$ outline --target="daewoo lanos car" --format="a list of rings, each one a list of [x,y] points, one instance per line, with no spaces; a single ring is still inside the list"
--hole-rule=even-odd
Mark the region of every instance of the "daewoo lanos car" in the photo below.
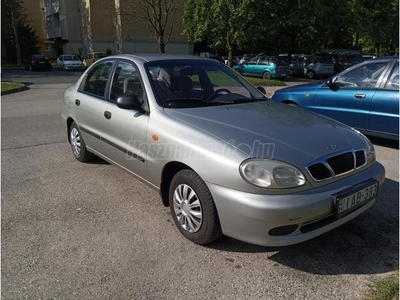
[[[83,163],[96,155],[122,168],[159,192],[164,205],[169,206],[176,226],[185,237],[198,244],[208,244],[223,234],[253,244],[275,246],[293,244],[313,238],[351,220],[372,206],[385,176],[384,168],[376,161],[374,147],[364,135],[345,125],[312,113],[268,100],[263,94],[230,68],[214,60],[188,56],[154,55],[123,55],[104,58],[89,68],[76,83],[64,92],[62,117],[74,157]]]
[[[276,91],[272,97],[274,101],[301,107],[337,120],[355,128],[368,135],[394,139],[399,139],[399,64],[398,57],[387,57],[366,61],[349,68],[335,76],[327,80],[317,83],[301,85],[286,88]]]

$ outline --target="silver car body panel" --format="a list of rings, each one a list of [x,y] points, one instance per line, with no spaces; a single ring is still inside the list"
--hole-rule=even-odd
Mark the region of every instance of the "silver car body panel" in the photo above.
[[[282,104],[267,101],[219,106],[175,109],[162,107],[158,104],[144,65],[147,61],[178,59],[204,59],[190,56],[152,55],[140,56],[125,55],[103,58],[129,60],[135,63],[140,73],[148,102],[148,113],[119,109],[115,103],[78,92],[78,88],[86,73],[92,69],[92,65],[76,84],[68,88],[64,94],[63,121],[66,126],[73,119],[78,125],[89,150],[110,162],[119,166],[154,188],[160,189],[163,171],[168,164],[178,162],[194,170],[207,184],[215,201],[223,233],[234,238],[259,245],[280,246],[304,241],[341,225],[367,209],[374,201],[369,202],[354,212],[319,229],[306,233],[298,231],[285,236],[272,236],[267,233],[272,228],[294,224],[301,224],[330,215],[334,207],[332,195],[365,181],[373,179],[383,183],[385,171],[378,162],[368,162],[362,167],[346,175],[321,182],[314,181],[308,173],[306,167],[320,158],[356,149],[368,150],[364,137],[353,129],[336,121]],[[279,160],[292,164],[302,171],[308,181],[305,185],[295,188],[274,190],[258,188],[242,179],[239,169],[241,163],[250,158],[261,158]],[[113,117],[108,121],[103,115],[104,110],[110,112]],[[75,101],[78,97],[81,102],[77,107]]]

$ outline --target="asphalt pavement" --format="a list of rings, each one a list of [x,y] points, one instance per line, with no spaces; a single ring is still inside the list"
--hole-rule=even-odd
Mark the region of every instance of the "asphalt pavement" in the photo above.
[[[98,159],[91,163],[80,163],[73,157],[61,119],[61,100],[64,89],[79,78],[80,72],[34,72],[5,70],[6,79],[30,84],[30,90],[1,97],[1,104],[1,188],[2,280],[1,287],[2,299],[363,299],[370,283],[398,268],[399,238],[399,152],[397,143],[373,138],[379,160],[386,168],[386,182],[380,187],[379,198],[371,209],[345,225],[313,240],[292,246],[277,248],[255,246],[225,237],[210,245],[198,246],[185,239],[176,228],[168,209],[162,205],[159,195],[118,168]]]

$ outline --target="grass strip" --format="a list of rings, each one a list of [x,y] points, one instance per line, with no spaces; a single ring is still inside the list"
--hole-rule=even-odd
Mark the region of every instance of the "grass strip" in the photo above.
[[[28,88],[25,84],[13,82],[1,82],[1,95],[5,95],[18,92],[25,90],[29,89]]]

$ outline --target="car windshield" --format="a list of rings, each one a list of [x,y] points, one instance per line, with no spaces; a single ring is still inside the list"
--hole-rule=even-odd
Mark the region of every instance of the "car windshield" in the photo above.
[[[106,54],[102,53],[97,53],[94,55],[96,59],[99,59],[108,56]]]
[[[149,78],[152,83],[155,96],[160,106],[178,108],[223,105],[267,100],[266,96],[238,75],[234,70],[212,60],[165,60],[145,63],[145,65]]]
[[[45,60],[45,57],[42,55],[32,55],[32,58],[36,60]]]
[[[79,58],[77,56],[73,55],[66,55],[65,57],[64,55],[64,60],[67,61],[72,61],[79,60]]]

